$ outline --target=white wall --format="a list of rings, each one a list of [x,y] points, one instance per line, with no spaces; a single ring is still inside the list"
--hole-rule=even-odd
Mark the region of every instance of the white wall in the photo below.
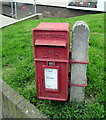
[[[34,4],[34,1],[36,1],[37,4],[46,5],[55,6],[66,7],[66,4],[67,0],[1,0],[0,1],[7,2],[12,2],[12,1],[16,2],[14,1],[19,2],[26,3],[30,3]]]
[[[37,5],[38,4],[45,5],[55,6],[66,7],[66,4],[67,0],[36,0]]]
[[[35,3],[34,0],[0,0],[2,2],[16,2],[25,3],[29,3],[34,4]]]
[[[105,11],[106,6],[103,6],[106,4],[104,4],[106,0],[98,0],[98,4],[97,5],[99,10]]]

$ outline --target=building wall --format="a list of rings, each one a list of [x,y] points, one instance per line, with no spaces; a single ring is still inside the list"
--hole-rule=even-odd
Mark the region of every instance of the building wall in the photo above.
[[[14,2],[27,3],[34,4],[35,3],[34,0],[0,0],[2,2]]]
[[[65,18],[79,16],[89,14],[93,14],[98,13],[93,11],[80,10],[72,9],[68,9],[64,7],[51,6],[45,5],[40,5],[40,4],[36,6],[37,10],[36,8],[37,12],[38,13],[42,13],[43,15],[43,17],[56,17]]]
[[[42,5],[46,5],[55,6],[66,7],[66,4],[67,0],[36,0],[36,3]]]
[[[2,3],[0,1],[0,15],[2,12]]]

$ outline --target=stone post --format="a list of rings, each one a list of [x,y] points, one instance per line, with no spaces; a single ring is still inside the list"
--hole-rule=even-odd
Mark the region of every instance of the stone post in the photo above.
[[[72,34],[72,61],[73,61],[71,65],[71,81],[70,88],[71,86],[70,93],[70,101],[74,101],[78,103],[85,101],[84,100],[84,93],[85,95],[84,89],[85,89],[84,85],[86,85],[86,72],[87,66],[86,62],[88,61],[88,46],[89,32],[89,28],[88,26],[85,22],[81,21],[77,21],[73,27]],[[86,63],[83,63],[84,62]]]

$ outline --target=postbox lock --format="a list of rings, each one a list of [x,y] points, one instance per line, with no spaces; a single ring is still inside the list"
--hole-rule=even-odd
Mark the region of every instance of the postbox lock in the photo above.
[[[50,61],[48,62],[48,66],[54,66],[54,62]]]

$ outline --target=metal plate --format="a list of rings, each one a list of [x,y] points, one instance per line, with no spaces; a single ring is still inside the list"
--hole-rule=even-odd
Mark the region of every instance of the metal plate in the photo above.
[[[45,88],[52,89],[58,89],[58,70],[56,69],[46,68],[44,69],[45,79]]]

